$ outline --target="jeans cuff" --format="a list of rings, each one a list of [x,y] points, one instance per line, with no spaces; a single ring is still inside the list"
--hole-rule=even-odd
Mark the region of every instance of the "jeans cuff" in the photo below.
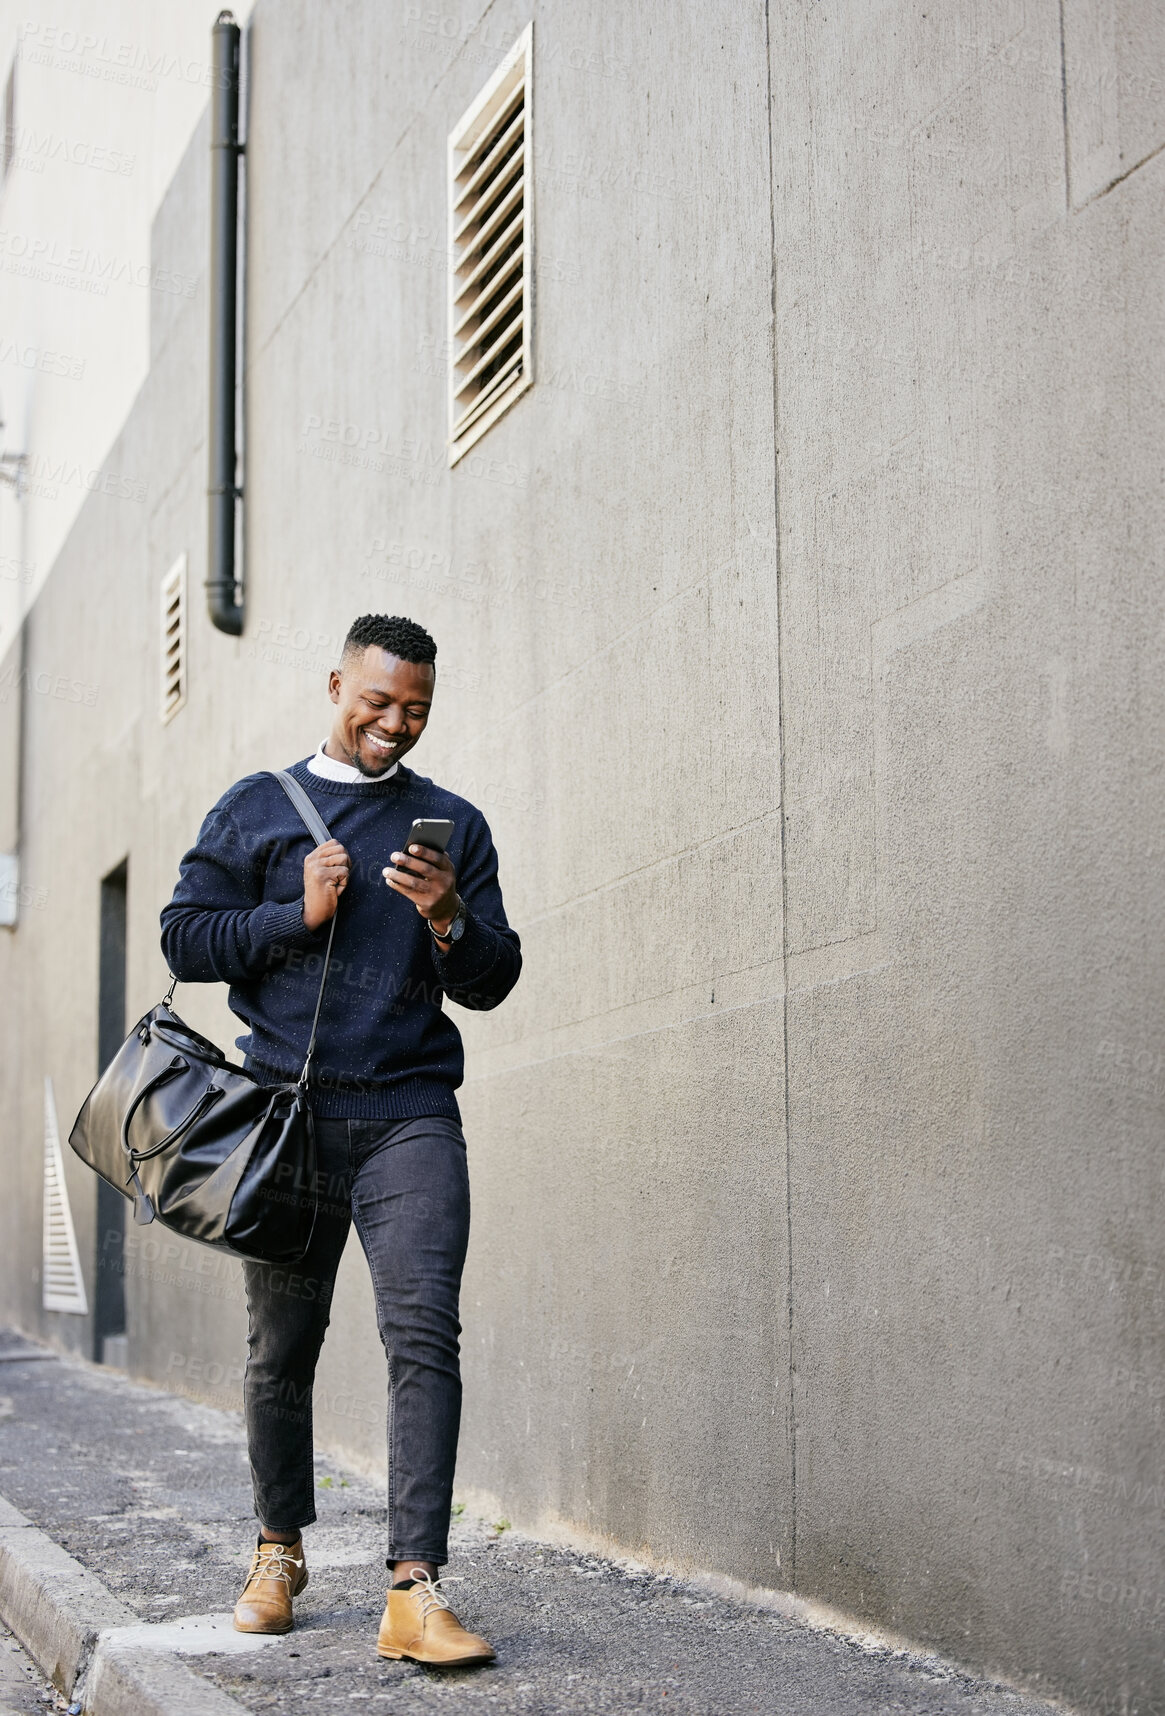
[[[286,1534],[295,1531],[302,1531],[303,1527],[315,1523],[317,1518],[317,1513],[313,1510],[294,1523],[286,1524],[274,1524],[262,1518],[261,1514],[256,1509],[256,1517],[261,1528]]]

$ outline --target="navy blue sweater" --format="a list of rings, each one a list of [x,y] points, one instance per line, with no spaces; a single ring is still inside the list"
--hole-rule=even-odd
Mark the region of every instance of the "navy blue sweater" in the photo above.
[[[443,995],[470,1009],[490,1009],[505,999],[522,967],[519,940],[506,921],[490,829],[474,806],[400,764],[389,781],[347,784],[316,776],[303,760],[289,767],[351,859],[350,879],[340,903],[310,1082],[312,1107],[324,1117],[383,1119],[439,1114],[460,1119],[455,1093],[464,1076],[461,1033],[442,1009]],[[206,817],[196,843],[182,859],[179,883],[161,915],[161,946],[171,973],[184,982],[229,982],[229,1005],[250,1029],[236,1040],[248,1066],[265,1084],[298,1079],[306,1052],[329,926],[310,931],[303,922],[303,862],[316,843],[273,774],[255,773],[232,785]],[[393,851],[405,850],[411,823],[417,817],[452,819],[455,825],[448,851],[469,916],[461,940],[443,954],[414,905],[387,885],[381,873]]]

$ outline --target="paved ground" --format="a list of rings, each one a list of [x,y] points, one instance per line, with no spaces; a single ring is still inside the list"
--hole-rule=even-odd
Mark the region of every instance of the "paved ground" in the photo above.
[[[488,1669],[440,1671],[377,1659],[374,1640],[384,1600],[384,1496],[364,1480],[322,1458],[317,1461],[319,1522],[306,1536],[310,1588],[296,1604],[297,1629],[282,1640],[253,1640],[229,1631],[229,1616],[252,1546],[254,1526],[240,1416],[198,1405],[73,1361],[15,1358],[30,1347],[19,1337],[0,1335],[0,1492],[150,1623],[147,1634],[253,1711],[282,1716],[347,1711],[360,1701],[396,1716],[441,1710],[459,1716],[489,1711],[555,1716],[662,1709],[680,1716],[835,1716],[904,1712],[916,1716],[1044,1716],[1053,1707],[976,1680],[932,1659],[867,1649],[752,1606],[730,1603],[630,1562],[613,1563],[519,1536],[463,1513],[455,1525],[448,1574],[461,1577],[448,1591],[459,1616],[493,1642],[500,1660]],[[46,1684],[25,1666],[12,1688],[0,1673],[0,1712],[55,1708],[38,1697]]]

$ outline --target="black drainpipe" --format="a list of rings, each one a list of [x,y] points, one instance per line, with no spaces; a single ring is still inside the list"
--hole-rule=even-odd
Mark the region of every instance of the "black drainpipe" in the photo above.
[[[210,618],[217,628],[236,637],[242,633],[245,611],[240,587],[236,600],[235,540],[236,502],[243,494],[237,483],[236,434],[236,352],[238,201],[240,29],[230,11],[221,11],[212,29],[210,317],[209,521],[207,595]]]

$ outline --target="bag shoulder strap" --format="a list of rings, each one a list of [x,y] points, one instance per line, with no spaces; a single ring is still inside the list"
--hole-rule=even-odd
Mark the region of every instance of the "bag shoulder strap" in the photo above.
[[[282,769],[271,771],[278,780],[318,845],[322,845],[332,838],[328,829],[305,790],[295,778]],[[329,966],[338,909],[330,921],[329,932],[309,1042],[299,1084],[305,1087],[316,1042],[318,1024]]]
[[[278,780],[316,841],[317,845],[324,844],[332,838],[326,825],[323,821],[310,798],[299,782],[288,771],[274,770],[271,772]]]
[[[324,844],[332,838],[330,832],[320,816],[310,798],[298,781],[286,771],[272,769],[271,773],[278,780],[318,845]],[[298,1083],[305,1085],[315,1046],[318,1024],[329,966],[337,914],[332,915],[309,1042],[303,1068]],[[162,1005],[171,1006],[177,980],[173,973],[169,973],[172,980]]]

